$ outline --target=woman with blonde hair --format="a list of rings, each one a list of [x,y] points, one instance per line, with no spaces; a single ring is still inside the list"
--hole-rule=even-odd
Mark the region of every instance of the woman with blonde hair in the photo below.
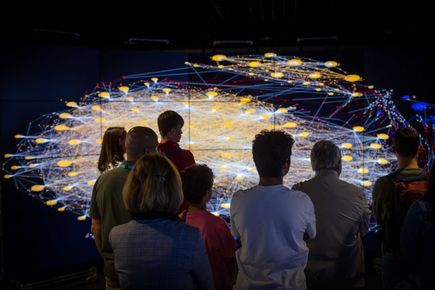
[[[178,209],[183,199],[181,180],[179,173],[172,163],[165,157],[157,153],[143,155],[136,163],[129,175],[123,191],[124,202],[128,211],[134,218],[128,223],[114,227],[110,234],[110,242],[114,251],[115,267],[119,277],[121,288],[125,290],[132,289],[211,289],[213,285],[211,270],[204,244],[198,229],[184,224],[177,216]]]
[[[98,162],[98,170],[102,173],[110,169],[116,167],[120,163],[124,161],[125,147],[125,141],[127,133],[123,127],[109,127],[105,132],[103,137],[101,150]]]

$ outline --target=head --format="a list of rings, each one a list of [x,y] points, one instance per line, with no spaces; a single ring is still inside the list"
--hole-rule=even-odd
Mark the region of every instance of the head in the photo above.
[[[143,154],[148,153],[152,153],[157,151],[158,137],[156,133],[152,129],[145,127],[138,126],[130,129],[127,134],[125,144],[126,148],[127,158],[130,161],[135,161],[140,158]]]
[[[133,216],[145,215],[154,212],[172,214],[176,214],[182,202],[183,198],[181,179],[177,170],[173,164],[164,156],[159,153],[144,154],[136,163],[134,167],[129,174],[123,190],[123,197],[126,208]]]
[[[169,140],[175,142],[179,142],[181,138],[182,133],[182,128],[184,124],[184,120],[177,112],[173,111],[165,111],[159,115],[158,120],[158,126],[162,139]]]
[[[290,165],[290,159],[294,142],[294,140],[291,135],[283,131],[277,130],[264,130],[255,136],[252,149],[254,162],[260,177],[269,178],[281,178],[288,173]]]
[[[339,148],[332,141],[323,140],[316,143],[313,147],[311,151],[311,163],[313,171],[326,170],[335,170],[339,175],[341,172],[341,152]]]
[[[105,132],[103,138],[101,150],[98,162],[98,171],[102,172],[106,171],[110,165],[115,166],[119,162],[124,161],[125,145],[125,139],[127,133],[124,128],[120,127],[109,127]]]
[[[214,175],[211,169],[207,165],[203,164],[204,165],[194,165],[188,168],[183,172],[182,177],[183,189],[184,197],[186,201],[193,205],[200,205],[205,203],[210,200],[213,185]]]
[[[396,131],[394,135],[392,140],[393,150],[398,158],[400,160],[409,161],[415,158],[415,160],[418,156],[420,145],[420,140],[418,132],[412,127],[402,127]]]

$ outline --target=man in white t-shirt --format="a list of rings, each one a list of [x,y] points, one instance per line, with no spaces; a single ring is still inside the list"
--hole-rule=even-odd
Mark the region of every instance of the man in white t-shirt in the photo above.
[[[231,204],[231,222],[232,232],[240,241],[241,245],[236,254],[239,270],[237,280],[234,289],[289,289],[302,290],[306,289],[304,269],[307,263],[308,249],[304,239],[314,238],[316,234],[314,207],[309,197],[304,192],[294,191],[283,185],[283,177],[288,173],[290,166],[290,158],[294,141],[292,136],[282,131],[272,130],[265,130],[257,134],[253,143],[253,159],[260,177],[258,185],[249,189],[236,192],[233,197]]]

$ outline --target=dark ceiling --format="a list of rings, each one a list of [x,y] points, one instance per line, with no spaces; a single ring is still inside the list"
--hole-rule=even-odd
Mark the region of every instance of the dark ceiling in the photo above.
[[[389,44],[412,45],[418,43],[429,43],[434,33],[433,9],[429,1],[377,1],[367,0],[348,1],[326,0],[322,1],[304,0],[237,0],[181,1],[158,0],[154,1],[102,3],[98,5],[83,4],[61,1],[46,6],[39,2],[30,4],[18,3],[3,12],[9,15],[1,20],[2,39],[35,40],[90,46],[126,46],[155,49],[199,49],[229,47],[260,47],[324,44]]]

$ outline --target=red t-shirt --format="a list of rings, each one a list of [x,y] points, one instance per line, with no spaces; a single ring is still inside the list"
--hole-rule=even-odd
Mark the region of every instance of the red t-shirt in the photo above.
[[[180,214],[180,218],[187,224],[199,228],[201,235],[204,240],[213,274],[215,290],[227,290],[232,289],[230,274],[225,263],[235,258],[236,244],[225,221],[221,218],[214,215],[204,210],[191,212],[185,211]]]
[[[171,141],[166,141],[166,142],[158,144],[158,149],[166,155],[172,162],[178,170],[180,174],[188,167],[195,164],[195,160],[193,154],[189,150],[181,149],[178,143]],[[180,205],[179,213],[187,209],[188,205],[184,200],[181,206]]]
[[[176,167],[180,173],[186,169],[188,167],[195,164],[195,160],[193,155],[189,150],[181,149],[178,143],[171,141],[167,141],[164,143],[159,143],[158,146],[159,150],[163,152],[173,163]]]

